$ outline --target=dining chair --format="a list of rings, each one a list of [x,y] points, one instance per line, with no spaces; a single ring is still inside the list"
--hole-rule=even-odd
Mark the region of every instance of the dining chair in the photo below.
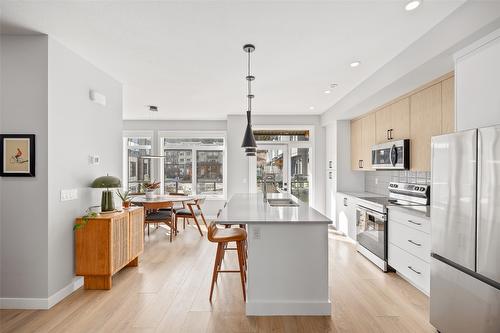
[[[193,202],[188,202],[184,205],[188,207],[186,208],[178,209],[174,209],[175,221],[175,225],[177,229],[177,222],[179,218],[183,218],[183,228],[185,229],[186,220],[193,219],[198,229],[201,236],[203,236],[203,233],[199,224],[197,217],[201,217],[202,220],[206,227],[208,228],[205,217],[202,211],[201,207],[206,199],[202,198],[199,198],[192,201]]]
[[[173,222],[172,210],[173,202],[144,202],[143,205],[145,213],[145,218],[144,222],[148,229],[148,238],[150,231],[149,225],[154,224],[158,225],[159,223],[163,223],[170,228],[170,242],[172,242],[172,238],[175,233],[176,235],[176,230],[174,220]]]

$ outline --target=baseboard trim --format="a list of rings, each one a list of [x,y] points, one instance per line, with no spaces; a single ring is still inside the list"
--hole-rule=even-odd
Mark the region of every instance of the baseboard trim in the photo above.
[[[246,316],[279,316],[290,315],[313,316],[331,316],[331,301],[321,302],[268,302],[256,301],[258,302],[247,301],[246,306]]]
[[[39,309],[44,310],[49,309],[78,289],[83,285],[83,277],[75,277],[72,282],[55,293],[47,298],[0,298],[0,309]]]

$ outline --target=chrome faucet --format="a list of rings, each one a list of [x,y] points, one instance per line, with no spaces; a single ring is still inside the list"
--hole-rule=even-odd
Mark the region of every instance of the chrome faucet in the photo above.
[[[263,178],[263,194],[264,202],[267,202],[267,195],[268,185],[269,183],[273,183],[274,185],[275,180],[275,178],[274,174],[265,174]]]

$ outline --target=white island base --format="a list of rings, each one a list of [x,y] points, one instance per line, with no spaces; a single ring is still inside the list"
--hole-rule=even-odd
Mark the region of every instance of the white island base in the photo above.
[[[246,314],[251,316],[278,315],[331,315],[331,304],[329,299],[328,276],[328,225],[323,223],[309,223],[305,224],[291,223],[281,224],[248,224],[248,270]]]

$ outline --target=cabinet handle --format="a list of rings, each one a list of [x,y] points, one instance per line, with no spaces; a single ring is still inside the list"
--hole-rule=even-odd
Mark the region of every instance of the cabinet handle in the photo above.
[[[410,223],[417,225],[420,225],[418,226],[422,225],[422,223],[416,222],[413,221],[408,219],[407,221]]]
[[[360,169],[361,168],[363,168],[363,164],[365,164],[363,162],[365,161],[361,160],[360,159],[361,165]]]
[[[346,208],[348,206],[347,202],[347,198],[344,198],[343,200],[343,204]]]
[[[409,240],[407,241],[417,246],[421,246],[422,244],[421,243],[417,243],[411,240]]]
[[[387,140],[390,140],[390,133],[389,135],[390,130],[388,129],[386,134]]]
[[[407,266],[409,269],[416,273],[420,275],[422,273],[414,269],[410,266]]]
[[[393,129],[391,129],[390,128],[389,133],[390,138],[388,139],[392,140],[393,138],[392,133]]]

